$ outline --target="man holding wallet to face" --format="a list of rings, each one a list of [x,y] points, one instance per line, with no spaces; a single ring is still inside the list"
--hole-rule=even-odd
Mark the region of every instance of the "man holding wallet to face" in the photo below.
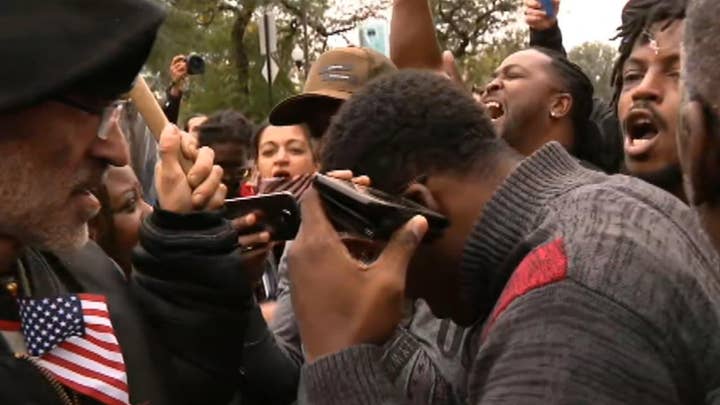
[[[385,366],[385,343],[391,338],[403,314],[403,297],[425,298],[434,314],[474,328],[464,348],[463,364],[468,364],[467,380],[451,382],[465,387],[467,404],[551,404],[570,403],[635,404],[703,404],[720,386],[720,282],[716,276],[720,262],[691,210],[674,197],[639,180],[623,176],[610,176],[583,168],[559,143],[551,142],[526,159],[495,135],[489,117],[467,92],[433,73],[408,71],[375,80],[343,105],[328,133],[321,161],[326,169],[345,168],[370,177],[375,187],[392,195],[402,195],[446,217],[451,223],[440,238],[426,242],[427,220],[417,216],[396,231],[375,263],[362,263],[352,258],[326,215],[325,205],[315,189],[307,192],[302,205],[303,224],[288,257],[294,307],[308,363],[302,369],[300,398],[311,404],[387,404],[416,403],[393,384],[394,370]]]
[[[395,331],[393,338],[384,345],[384,365],[392,371],[392,381],[406,397],[422,403],[462,403],[461,385],[455,383],[464,379],[466,371],[462,363],[462,349],[467,332],[449,320],[442,320],[433,316],[423,300],[407,300],[405,304],[405,318]],[[273,320],[267,325],[258,308],[252,309],[246,333],[245,348],[243,355],[244,393],[247,398],[263,403],[291,403],[297,399],[299,372],[305,357],[290,296],[293,288],[288,281],[288,271],[292,272],[284,255],[279,265],[280,291]],[[301,123],[309,117],[315,122],[313,135],[322,134],[339,106],[374,79],[397,71],[389,59],[371,50],[351,47],[328,51],[315,62],[303,94],[293,97],[278,105],[271,115],[271,122],[283,125]],[[345,172],[331,175],[349,180],[352,174]],[[323,113],[324,119],[310,117],[317,112]],[[324,111],[323,106],[332,108]],[[325,319],[320,314],[318,320]]]

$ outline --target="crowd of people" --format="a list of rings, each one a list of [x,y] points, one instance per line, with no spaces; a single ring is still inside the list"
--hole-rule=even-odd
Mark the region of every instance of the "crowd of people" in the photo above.
[[[525,21],[530,31],[528,48],[507,55],[487,83],[465,83],[451,53],[440,50],[429,0],[393,0],[389,57],[362,46],[330,49],[312,63],[301,93],[277,104],[264,123],[253,123],[237,110],[192,113],[178,126],[188,74],[187,56],[174,56],[162,109],[169,122],[156,142],[128,93],[152,47],[166,12],[151,0],[0,2],[0,46],[11,60],[0,68],[5,80],[0,95],[0,334],[0,404],[466,404],[720,404],[720,74],[717,69],[720,3],[714,0],[628,0],[623,8],[612,100],[599,99],[587,74],[567,57],[557,16],[562,1],[524,0]],[[385,240],[347,232],[312,179],[318,173],[444,218],[446,227],[432,230],[428,216],[414,215]],[[261,207],[235,218],[226,216],[226,200],[267,195],[285,185],[301,208],[301,224],[294,240],[275,240],[270,217]],[[361,219],[385,223],[380,213]]]

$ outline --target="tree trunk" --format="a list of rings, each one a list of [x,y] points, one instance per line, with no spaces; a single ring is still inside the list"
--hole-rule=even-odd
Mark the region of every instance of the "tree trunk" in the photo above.
[[[235,61],[237,68],[238,81],[240,85],[241,92],[243,96],[249,96],[250,93],[249,86],[250,73],[249,68],[249,58],[246,50],[244,46],[244,39],[247,27],[251,21],[253,13],[257,6],[257,0],[245,0],[240,10],[236,15],[236,19],[234,23],[232,33]]]

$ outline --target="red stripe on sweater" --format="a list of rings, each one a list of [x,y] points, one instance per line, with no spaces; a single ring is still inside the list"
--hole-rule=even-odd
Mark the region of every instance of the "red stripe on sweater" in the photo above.
[[[494,309],[484,328],[483,337],[487,336],[494,323],[511,304],[516,299],[531,291],[562,280],[566,278],[568,263],[564,248],[564,242],[561,238],[542,246],[538,247],[525,257],[513,273],[496,304]]]

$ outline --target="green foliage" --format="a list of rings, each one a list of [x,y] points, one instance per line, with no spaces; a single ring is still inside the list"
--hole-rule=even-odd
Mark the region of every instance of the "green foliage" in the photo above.
[[[256,23],[252,22],[245,26],[242,47],[247,53],[249,73],[243,84],[238,76],[238,62],[233,31],[239,12],[235,10],[218,10],[215,1],[176,3],[169,9],[170,13],[160,32],[155,46],[146,67],[156,79],[154,89],[159,90],[166,88],[170,83],[169,64],[174,54],[200,53],[206,60],[206,74],[191,77],[190,84],[183,101],[181,118],[195,112],[209,113],[226,108],[238,109],[256,121],[263,120],[269,110],[267,83],[260,72],[266,60],[260,55]],[[294,35],[288,35],[285,21],[278,21],[280,55],[274,55],[280,71],[273,85],[273,101],[275,102],[296,92],[296,85],[291,82],[289,72],[293,67],[288,62]],[[209,6],[212,13],[207,12]]]
[[[452,51],[456,58],[463,58],[467,55],[474,55],[494,45],[496,41],[494,34],[506,28],[515,21],[517,11],[522,4],[522,0],[430,0],[435,19],[439,42],[444,49]]]
[[[610,45],[600,42],[587,42],[572,49],[568,54],[569,59],[581,66],[593,83],[596,96],[608,101],[612,99],[613,90],[611,83],[612,68],[617,57],[617,52],[615,48]]]
[[[466,56],[459,63],[463,70],[465,78],[465,82],[478,89],[482,89],[490,80],[492,74],[507,56],[527,47],[528,41],[528,33],[525,31],[510,31],[505,34],[494,39],[475,54]]]
[[[157,0],[167,5],[169,13],[146,67],[150,83],[159,95],[170,85],[169,65],[174,54],[200,53],[206,60],[206,74],[192,77],[183,101],[180,119],[194,112],[210,113],[225,108],[232,108],[240,111],[257,122],[265,120],[272,104],[300,91],[299,72],[291,59],[292,50],[303,43],[303,16],[307,18],[310,61],[326,50],[328,37],[333,34],[347,32],[363,20],[372,17],[391,4],[390,0]],[[523,34],[512,32],[497,35],[498,31],[514,21],[514,13],[521,4],[521,0],[430,0],[435,13],[441,47],[454,51],[460,65],[465,71],[469,82],[482,85],[492,71],[506,55],[517,49],[526,40]],[[278,51],[273,57],[281,69],[272,87],[273,101],[268,100],[267,83],[261,74],[266,59],[260,55],[257,20],[265,6],[271,4],[275,13],[278,27]]]

